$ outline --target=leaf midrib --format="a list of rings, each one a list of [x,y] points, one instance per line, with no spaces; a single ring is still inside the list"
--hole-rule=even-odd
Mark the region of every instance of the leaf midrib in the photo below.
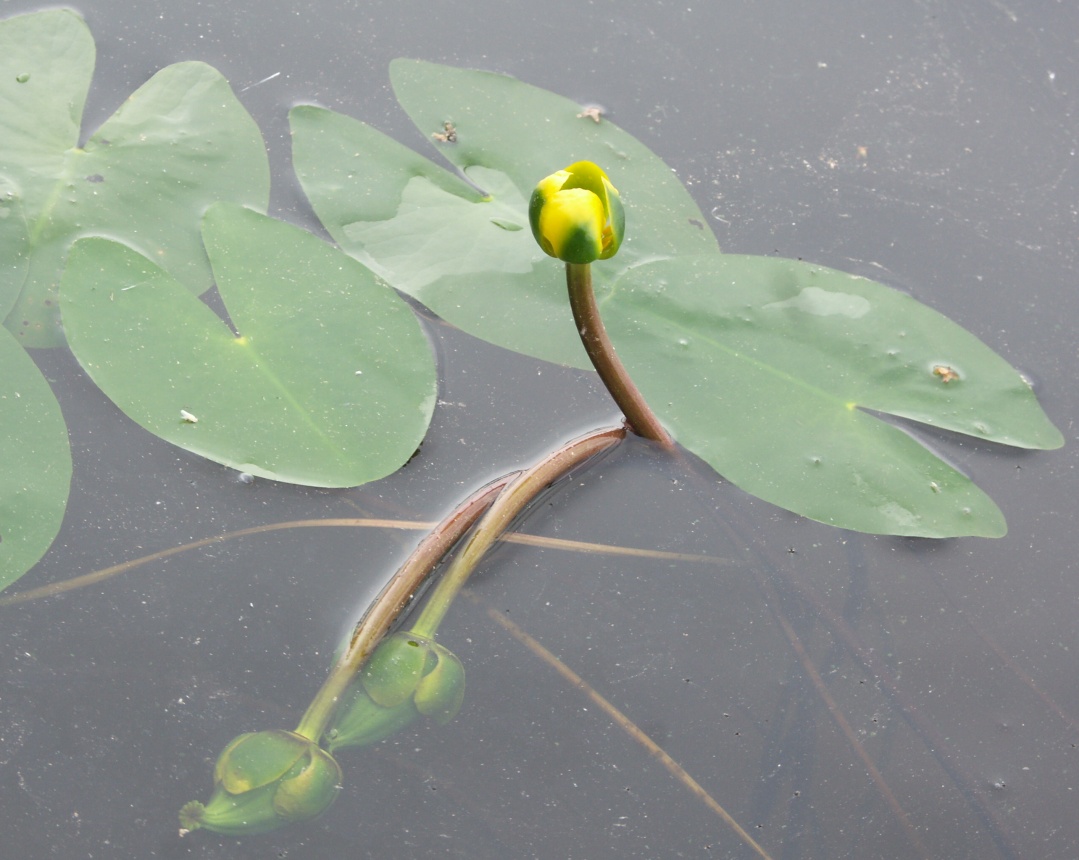
[[[255,370],[262,375],[293,409],[301,416],[303,423],[313,430],[318,438],[322,440],[327,450],[333,454],[337,463],[345,470],[349,470],[351,465],[340,446],[332,439],[314,419],[310,410],[296,399],[277,373],[272,368],[275,363],[274,358],[268,358],[262,351],[258,350],[252,337],[240,332],[238,336],[233,337],[233,345],[250,351],[250,360]],[[222,319],[220,324],[228,328]]]
[[[727,356],[745,363],[765,373],[811,393],[826,402],[834,404],[841,410],[852,411],[863,407],[861,403],[839,397],[801,377],[779,369],[774,365],[752,357],[727,345],[722,341],[705,333],[700,329],[692,329],[674,319],[646,309],[652,318],[695,340],[702,340]],[[626,267],[612,282],[610,291],[599,303],[600,307],[612,301],[618,291],[618,285],[623,275],[638,266]],[[891,415],[887,410],[878,410]],[[646,330],[650,326],[640,325]],[[615,307],[621,310],[616,301]]]

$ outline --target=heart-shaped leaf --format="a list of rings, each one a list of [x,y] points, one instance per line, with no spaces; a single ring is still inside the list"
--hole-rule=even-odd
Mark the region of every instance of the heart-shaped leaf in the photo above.
[[[588,367],[567,302],[564,275],[536,246],[528,226],[527,201],[538,179],[562,166],[586,158],[602,164],[623,193],[629,237],[616,258],[595,274],[599,290],[633,265],[655,257],[719,250],[699,208],[663,162],[629,134],[607,121],[593,122],[575,102],[505,76],[409,60],[394,60],[390,69],[396,95],[422,131],[447,137],[438,148],[464,175],[451,173],[363,123],[320,108],[302,106],[290,112],[295,170],[319,217],[339,245],[403,291],[419,299],[445,319],[487,341],[550,361]]]
[[[19,578],[37,562],[52,543],[60,528],[66,506],[72,474],[72,462],[66,425],[53,392],[33,361],[9,332],[0,329],[0,443],[0,560],[0,588],[4,588]]]
[[[604,319],[621,357],[646,398],[677,439],[731,481],[754,495],[817,520],[867,532],[938,537],[964,535],[1003,536],[1004,518],[990,498],[965,477],[899,429],[862,410],[885,413],[988,440],[1032,449],[1061,446],[1062,436],[1045,417],[1021,375],[970,333],[912,298],[866,279],[796,260],[711,254],[656,262],[629,270],[616,285],[615,297],[604,308]]]
[[[197,454],[252,474],[300,484],[340,487],[357,485],[393,473],[416,451],[430,421],[436,396],[435,370],[429,344],[409,306],[360,264],[306,232],[241,207],[218,203],[207,212],[202,230],[220,294],[238,334],[168,273],[125,245],[101,238],[83,238],[74,245],[62,285],[63,318],[72,350],[95,383],[129,416],[153,433]]]
[[[94,42],[83,20],[72,11],[61,9],[13,17],[0,23],[0,171],[18,191],[29,230],[31,257],[29,274],[15,308],[7,315],[5,325],[27,346],[51,346],[61,343],[56,295],[65,256],[75,237],[99,233],[124,242],[154,260],[193,292],[202,293],[212,284],[197,228],[200,215],[212,201],[227,200],[265,210],[269,186],[268,162],[259,130],[218,71],[205,64],[191,61],[166,67],[136,91],[82,148],[78,146],[82,113],[94,65]]]

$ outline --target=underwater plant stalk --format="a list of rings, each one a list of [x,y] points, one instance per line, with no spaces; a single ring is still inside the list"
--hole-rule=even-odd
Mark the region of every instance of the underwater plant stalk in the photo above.
[[[594,431],[563,446],[526,471],[510,473],[489,484],[465,500],[422,541],[390,580],[357,625],[347,647],[335,664],[296,728],[295,733],[316,742],[326,730],[348,686],[425,581],[459,540],[479,521],[478,525],[439,582],[411,631],[416,636],[433,638],[438,626],[458,592],[481,558],[514,518],[546,487],[585,460],[607,449],[625,437],[625,427]]]
[[[547,487],[589,458],[608,449],[626,437],[625,426],[594,431],[563,446],[527,470],[519,473],[490,506],[437,585],[410,631],[417,636],[432,638],[454,599],[482,557],[499,538],[515,517]]]
[[[512,472],[487,485],[462,502],[425,537],[381,591],[356,626],[348,645],[335,664],[296,728],[295,733],[317,743],[333,716],[344,691],[380,641],[444,557],[493,503],[499,495],[520,473]]]
[[[590,264],[566,262],[566,270],[569,298],[575,322],[586,352],[604,384],[627,419],[634,433],[659,443],[664,449],[674,450],[674,442],[646,402],[617,355],[600,317],[593,291]]]

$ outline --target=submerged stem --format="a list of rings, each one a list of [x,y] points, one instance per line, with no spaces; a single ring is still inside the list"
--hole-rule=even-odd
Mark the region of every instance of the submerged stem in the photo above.
[[[383,589],[356,626],[347,648],[341,655],[300,721],[296,733],[317,743],[332,718],[343,693],[356,674],[415,594],[445,556],[492,504],[498,496],[519,473],[510,473],[481,489],[460,504],[424,538]]]
[[[565,445],[526,471],[519,473],[491,505],[438,584],[416,621],[410,628],[416,636],[432,638],[449,607],[481,558],[499,538],[514,518],[548,486],[591,457],[611,447],[625,437],[625,429],[620,427],[594,431]]]
[[[569,299],[580,337],[588,355],[604,384],[626,417],[635,433],[658,443],[669,450],[674,448],[674,442],[646,402],[617,355],[601,320],[592,287],[590,264],[566,263],[566,270]]]
[[[479,525],[454,559],[411,630],[418,636],[432,637],[454,598],[478,562],[514,518],[547,486],[590,457],[612,446],[625,437],[625,428],[605,428],[568,443],[527,471],[511,473],[486,486],[456,507],[417,547],[385,587],[357,625],[348,645],[301,719],[295,733],[317,742],[328,726],[346,689],[421,586],[443,559],[478,520]]]

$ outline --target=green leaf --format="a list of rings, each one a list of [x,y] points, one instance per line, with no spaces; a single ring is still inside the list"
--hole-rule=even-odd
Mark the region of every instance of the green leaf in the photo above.
[[[125,245],[101,238],[83,238],[74,245],[62,284],[62,310],[71,348],[90,377],[122,410],[149,431],[199,455],[252,474],[307,485],[339,487],[358,485],[392,473],[415,452],[429,424],[437,392],[431,349],[411,309],[360,264],[302,230],[230,204],[216,204],[206,214],[203,231],[218,290],[239,335],[169,274]]]
[[[0,588],[6,587],[19,578],[42,557],[58,533],[64,515],[72,474],[72,462],[66,426],[58,404],[50,387],[34,363],[10,333],[0,330],[0,447],[0,526]]]
[[[732,482],[759,497],[816,520],[866,532],[937,537],[964,535],[1003,536],[1004,518],[988,495],[905,433],[862,410],[886,413],[995,442],[1028,448],[1053,448],[1064,443],[1020,374],[970,333],[912,298],[867,279],[793,260],[714,254],[660,261],[627,272],[603,307],[604,319],[621,357],[647,400],[678,440]]]
[[[14,305],[22,289],[28,272],[30,248],[29,234],[22,207],[21,196],[17,187],[5,177],[0,176],[0,319],[4,318]]]
[[[437,144],[440,152],[464,173],[464,177],[448,172],[361,122],[308,105],[291,111],[295,171],[321,220],[338,244],[396,287],[422,301],[446,320],[487,341],[540,358],[581,367],[590,366],[579,342],[568,305],[563,271],[541,252],[528,230],[527,203],[536,182],[553,171],[585,158],[601,165],[621,192],[627,218],[627,239],[617,257],[595,270],[597,287],[601,289],[630,267],[657,256],[702,253],[719,249],[698,208],[665,164],[637,140],[609,122],[579,117],[582,108],[572,101],[505,76],[409,60],[395,60],[390,69],[396,95],[419,128],[427,135],[441,132],[448,121],[454,125],[456,141]]]
[[[164,68],[134,93],[82,148],[78,147],[81,118],[94,64],[94,42],[83,20],[70,10],[54,10],[9,18],[0,24],[0,172],[18,189],[28,224],[32,254],[29,275],[17,304],[4,323],[25,345],[50,346],[61,344],[56,294],[64,259],[74,238],[98,233],[126,243],[157,262],[194,293],[202,293],[212,284],[196,225],[208,204],[223,199],[265,210],[269,186],[268,162],[259,130],[218,71],[202,63],[186,62]]]

